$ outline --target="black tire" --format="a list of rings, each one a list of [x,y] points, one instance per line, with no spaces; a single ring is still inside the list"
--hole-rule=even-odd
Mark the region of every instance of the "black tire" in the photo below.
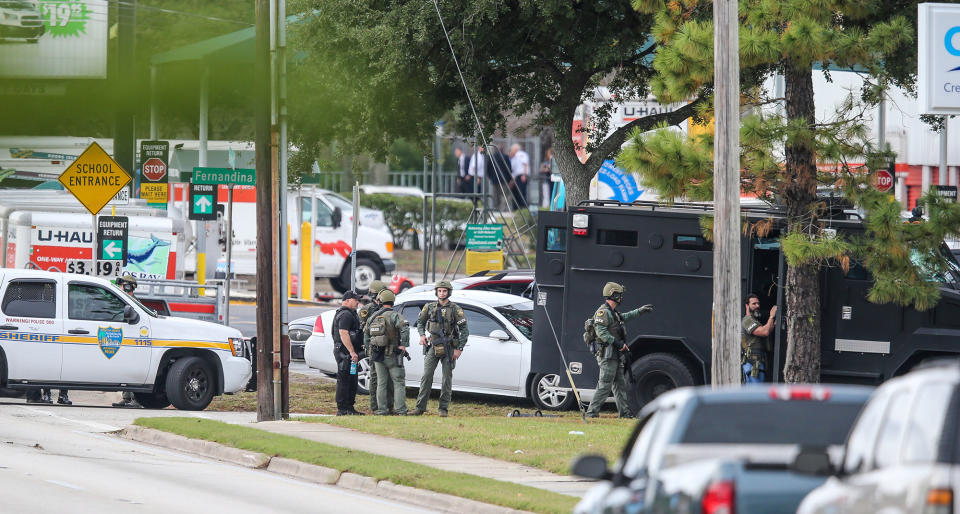
[[[356,285],[357,292],[361,294],[366,294],[372,281],[381,279],[383,272],[378,264],[372,260],[367,258],[359,257],[356,262],[356,272],[357,276]],[[344,292],[349,288],[351,281],[350,273],[351,269],[350,261],[347,259],[338,281],[343,288],[342,290],[337,289],[338,292]],[[330,283],[333,284],[333,278]]]
[[[637,360],[631,367],[633,378],[631,399],[634,409],[638,410],[658,396],[663,393],[676,388],[695,385],[696,381],[694,372],[684,358],[668,353],[653,353],[644,356]]]
[[[148,409],[163,409],[171,404],[165,393],[134,393],[134,397],[139,404]]]
[[[344,287],[343,283],[341,282],[340,277],[330,277],[328,280],[335,291],[342,294],[346,291],[348,287]]]
[[[538,409],[555,411],[568,410],[572,408],[575,404],[575,396],[572,390],[558,391],[556,387],[563,387],[565,379],[563,376],[556,374],[538,374],[532,379],[529,394],[530,399]]]
[[[398,294],[401,293],[405,292],[407,290],[412,288],[413,287],[411,283],[409,282],[403,282],[401,286],[399,288]]]
[[[171,367],[166,378],[166,395],[175,408],[182,410],[204,410],[213,399],[216,383],[216,377],[208,364],[202,359],[198,357],[183,357],[175,362]]]

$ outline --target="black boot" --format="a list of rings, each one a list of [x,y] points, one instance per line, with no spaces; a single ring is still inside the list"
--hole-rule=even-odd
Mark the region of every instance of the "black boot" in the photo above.
[[[60,390],[58,396],[57,403],[64,405],[72,405],[72,401],[68,397],[68,390]]]

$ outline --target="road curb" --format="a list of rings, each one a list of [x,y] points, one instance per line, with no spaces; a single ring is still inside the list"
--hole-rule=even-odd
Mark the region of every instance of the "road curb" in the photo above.
[[[405,503],[453,513],[510,514],[526,512],[441,493],[395,484],[386,480],[378,481],[370,477],[348,472],[340,472],[334,469],[280,457],[270,457],[261,453],[247,451],[208,441],[194,439],[154,429],[131,425],[118,432],[121,437],[145,443],[199,455],[247,467],[285,475],[312,483],[332,485]]]
[[[271,459],[265,454],[243,450],[208,441],[193,439],[157,430],[132,425],[125,428],[121,433],[123,437],[137,441],[193,453],[214,459],[228,462],[255,469],[265,468]]]

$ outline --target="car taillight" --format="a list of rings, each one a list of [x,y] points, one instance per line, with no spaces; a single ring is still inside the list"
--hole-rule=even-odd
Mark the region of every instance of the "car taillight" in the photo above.
[[[722,481],[718,482],[713,482],[708,488],[704,495],[702,502],[701,514],[735,514],[735,503],[734,505],[735,492],[734,483],[730,481]]]
[[[770,398],[777,400],[800,400],[825,401],[829,399],[831,395],[830,389],[822,386],[778,386],[770,388],[769,393]]]
[[[313,333],[323,335],[324,333],[324,329],[322,321],[322,317],[318,315],[315,322],[313,329]]]
[[[953,500],[952,489],[946,488],[937,488],[928,491],[924,510],[924,514],[953,514]]]

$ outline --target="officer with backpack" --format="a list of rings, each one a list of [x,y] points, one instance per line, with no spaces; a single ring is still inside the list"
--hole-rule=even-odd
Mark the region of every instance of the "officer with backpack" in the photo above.
[[[390,412],[387,407],[388,384],[392,382],[394,389],[394,405],[396,415],[407,415],[407,409],[405,401],[405,371],[403,365],[404,356],[410,357],[406,350],[409,339],[409,325],[406,319],[392,309],[396,297],[392,291],[385,289],[378,294],[377,298],[381,304],[380,308],[370,315],[364,329],[364,344],[371,348],[370,360],[374,365],[377,376],[377,400],[379,409],[374,414],[387,416]]]
[[[369,287],[369,294],[372,296],[372,300],[356,311],[360,320],[360,327],[361,333],[365,326],[367,321],[371,314],[378,310],[381,306],[380,302],[376,298],[379,293],[386,289],[386,285],[380,280],[374,280]],[[375,413],[379,410],[378,405],[377,394],[378,382],[372,361],[371,360],[370,368],[368,372],[368,383],[370,406],[370,410]],[[393,396],[394,392],[392,382],[388,382],[387,407],[387,411],[393,411]],[[369,357],[371,354],[371,348],[367,344],[364,348],[365,355]]]
[[[625,322],[653,310],[653,306],[649,304],[621,314],[617,309],[622,302],[625,289],[623,285],[608,281],[604,286],[602,292],[605,300],[591,319],[585,322],[584,338],[594,352],[600,369],[599,380],[592,400],[586,413],[588,417],[598,417],[601,407],[612,391],[615,397],[618,413],[621,418],[634,416],[629,407],[625,379],[625,363],[630,351],[626,343]]]
[[[363,413],[356,411],[354,407],[358,381],[357,368],[359,357],[357,350],[360,344],[359,332],[360,328],[360,320],[356,313],[359,295],[353,291],[348,290],[343,294],[342,305],[337,311],[334,317],[333,326],[334,356],[338,365],[336,393],[337,415],[362,415]]]
[[[420,340],[424,353],[424,368],[416,405],[413,415],[421,415],[425,412],[432,387],[434,373],[438,363],[442,363],[442,380],[439,404],[439,417],[447,417],[452,391],[452,371],[465,346],[469,335],[466,319],[462,308],[449,300],[453,285],[449,281],[443,280],[436,283],[435,292],[438,300],[425,305],[421,311],[417,323],[417,329],[421,335]]]

